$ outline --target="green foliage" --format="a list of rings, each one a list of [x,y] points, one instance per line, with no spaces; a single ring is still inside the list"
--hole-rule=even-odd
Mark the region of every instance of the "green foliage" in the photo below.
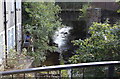
[[[116,2],[120,2],[120,0],[116,0]]]
[[[25,67],[26,61],[25,62],[26,58],[27,52],[28,51],[24,50],[20,53],[22,54],[20,54],[13,49],[10,49],[9,53],[8,54],[7,63],[7,67],[4,68],[9,69],[23,69]]]
[[[35,52],[32,52],[31,55],[35,57],[36,60],[40,60],[38,62],[45,60],[46,53],[49,51],[50,52],[52,52],[56,50],[56,47],[52,46],[49,45],[51,41],[52,36],[57,27],[63,26],[60,21],[59,17],[57,15],[60,11],[60,7],[56,5],[54,4],[56,3],[52,3],[48,2],[50,3],[40,2],[30,2],[32,3],[28,2],[30,3],[23,3],[24,7],[23,8],[28,17],[25,18],[28,19],[24,22],[23,23],[25,27],[25,30],[27,30],[31,32],[31,35],[33,39],[33,45],[35,48]]]
[[[87,10],[90,6],[90,4],[88,3],[86,4],[84,4],[82,9],[80,9],[80,12],[82,12],[81,16],[78,17],[80,18],[85,18],[85,20],[88,16],[87,15]]]
[[[117,2],[120,6],[120,0],[117,0]],[[118,9],[117,12],[120,13],[120,9]]]
[[[96,61],[111,60],[120,60],[119,56],[120,52],[120,35],[119,37],[120,33],[120,25],[116,25],[116,24],[112,26],[110,24],[106,23],[93,23],[93,25],[89,28],[89,32],[91,35],[90,37],[83,40],[80,39],[78,40],[73,41],[74,45],[78,45],[79,47],[77,51],[76,49],[76,56],[75,54],[72,58],[71,56],[70,62],[74,63],[87,62]]]
[[[119,13],[120,13],[120,9],[116,11],[118,12]]]

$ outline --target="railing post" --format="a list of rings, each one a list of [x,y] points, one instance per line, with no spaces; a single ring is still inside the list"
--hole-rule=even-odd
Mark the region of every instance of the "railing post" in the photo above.
[[[84,76],[85,68],[83,68],[83,75],[82,79],[84,79]]]
[[[114,75],[115,69],[114,65],[109,65],[111,66],[108,66],[107,79],[113,79]]]
[[[48,70],[46,77],[46,78],[50,78],[51,77],[49,72]]]
[[[23,79],[25,79],[25,72],[23,75]]]
[[[37,72],[35,72],[34,75],[35,79],[37,79]]]
[[[71,69],[71,79],[73,79],[73,69]]]
[[[14,79],[13,73],[12,75],[12,79]]]
[[[62,79],[61,69],[60,71],[59,69],[59,79]]]
[[[70,69],[68,69],[68,75],[69,79],[72,79],[73,71],[72,73],[72,68]]]

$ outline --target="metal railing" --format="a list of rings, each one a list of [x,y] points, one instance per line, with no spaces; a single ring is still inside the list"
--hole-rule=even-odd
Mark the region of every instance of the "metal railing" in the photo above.
[[[25,79],[26,78],[26,74],[28,73],[32,73],[37,74],[35,73],[43,72],[48,71],[46,72],[53,71],[57,71],[58,69],[60,76],[59,74],[60,78],[59,76],[60,79],[62,78],[61,75],[61,71],[64,70],[69,70],[70,68],[71,72],[72,73],[72,69],[79,68],[77,69],[83,68],[100,66],[104,67],[102,66],[107,66],[108,67],[107,70],[107,77],[106,75],[107,79],[112,79],[113,75],[114,72],[113,72],[115,68],[113,67],[117,65],[118,67],[120,65],[120,61],[105,61],[103,62],[94,62],[86,63],[72,64],[61,65],[53,66],[40,67],[34,68],[24,69],[20,70],[6,71],[1,71],[0,73],[1,77],[3,77],[7,75],[8,77],[8,75],[13,79],[14,79],[14,75],[19,74],[23,74],[23,78]],[[72,75],[71,73],[70,79],[72,79],[72,77],[73,73]],[[113,70],[112,71],[110,70],[112,67]],[[83,73],[83,78],[81,79],[84,79],[84,75]]]

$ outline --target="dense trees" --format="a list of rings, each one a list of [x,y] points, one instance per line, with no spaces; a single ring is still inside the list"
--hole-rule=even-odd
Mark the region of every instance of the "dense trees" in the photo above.
[[[31,53],[36,59],[40,60],[44,60],[45,58],[45,53],[49,51],[51,51],[51,52],[55,50],[55,47],[50,45],[51,38],[53,34],[57,27],[62,26],[63,26],[60,21],[59,17],[57,15],[60,11],[60,7],[55,5],[55,3],[43,3],[45,2],[37,3],[32,3],[28,2],[30,3],[23,3],[24,7],[23,8],[23,24],[26,30],[30,31],[33,38],[33,44],[35,48],[35,52]],[[107,23],[95,23],[90,27],[89,32],[91,34],[90,37],[83,40],[77,40],[73,41],[74,44],[79,46],[78,50],[76,50],[76,54],[69,60],[73,63],[84,62],[96,61],[109,60],[119,60],[119,52],[120,54],[119,45],[119,39],[120,28],[119,23],[112,26],[106,22]],[[82,8],[81,10],[83,13],[83,16],[81,17],[86,17],[85,13],[86,15],[86,8],[88,8],[88,5],[85,5],[83,10]]]
[[[116,25],[111,26],[110,24],[106,23],[93,23],[93,24],[89,29],[89,33],[91,34],[90,37],[83,40],[80,39],[78,40],[73,41],[74,44],[79,46],[78,50],[76,50],[76,55],[73,56],[70,61],[73,63],[87,62],[96,61],[111,60],[120,60],[120,56],[119,58],[120,52],[120,35],[119,37],[120,33],[120,25],[114,24]]]
[[[97,23],[95,22],[89,29],[90,36],[87,38],[83,40],[82,39],[71,41],[75,44],[73,45],[76,45],[80,47],[76,50],[75,55],[72,56],[69,61],[72,63],[76,63],[91,62],[107,61],[118,60],[116,61],[120,60],[120,24],[114,24],[113,26],[109,24],[107,23],[109,22],[103,23]],[[74,70],[73,74],[75,74],[73,75],[80,74],[78,75],[82,74],[84,71],[85,75],[84,77],[87,79],[96,78],[106,78],[104,77],[108,75],[106,74],[107,70],[107,67],[106,67],[96,66],[98,67],[93,67],[83,68],[83,72],[79,69]],[[109,66],[109,70],[113,73],[114,73],[114,66]],[[115,65],[116,71],[116,72],[119,71],[119,67],[118,69]],[[117,78],[118,75],[116,74],[111,74],[113,75],[111,76],[115,75],[114,76],[116,75]]]
[[[29,53],[30,55],[34,56],[36,60],[40,60],[37,62],[43,61],[45,59],[46,55],[46,54],[49,50],[50,52],[55,51],[55,47],[50,44],[51,43],[51,39],[53,34],[57,27],[63,26],[62,25],[58,16],[57,15],[60,11],[60,7],[56,5],[54,4],[56,3],[52,3],[48,2],[50,3],[38,2],[25,2],[27,3],[23,3],[23,23],[25,30],[30,31],[31,35],[33,39],[33,45],[35,49],[35,52]]]

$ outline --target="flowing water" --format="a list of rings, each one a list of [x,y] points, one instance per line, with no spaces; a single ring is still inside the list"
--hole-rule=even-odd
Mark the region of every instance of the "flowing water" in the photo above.
[[[54,38],[53,36],[54,42],[58,45],[58,49],[61,50],[58,52],[65,50],[69,49],[68,48],[67,43],[69,39],[68,38],[69,34],[70,36],[70,32],[69,31],[73,28],[69,27],[64,27],[62,28],[58,28],[58,29],[55,33]]]
[[[53,37],[53,41],[56,45],[57,44],[58,49],[57,52],[53,52],[48,54],[47,57],[46,61],[41,64],[44,65],[48,65],[46,66],[51,65],[55,65],[64,63],[63,60],[63,56],[62,55],[63,51],[65,51],[69,49],[69,46],[68,41],[69,41],[68,37],[70,34],[70,30],[73,28],[69,27],[61,27],[63,28],[58,28]]]
[[[64,59],[62,53],[63,55],[63,52],[68,50],[69,48],[69,43],[68,45],[69,39],[68,38],[70,34],[70,30],[73,28],[70,27],[61,27],[63,28],[58,28],[58,29],[55,33],[54,38],[53,36],[54,42],[55,43],[58,45],[58,49],[59,55],[60,64],[64,64]]]

